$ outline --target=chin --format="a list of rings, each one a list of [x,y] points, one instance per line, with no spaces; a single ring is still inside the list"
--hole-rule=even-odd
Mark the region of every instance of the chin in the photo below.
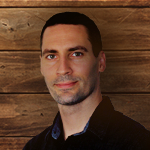
[[[72,106],[70,105],[75,105],[80,103],[87,98],[85,96],[77,97],[72,97],[68,98],[67,95],[65,98],[64,96],[62,100],[62,96],[61,99],[57,99],[56,101],[60,104],[63,105]]]

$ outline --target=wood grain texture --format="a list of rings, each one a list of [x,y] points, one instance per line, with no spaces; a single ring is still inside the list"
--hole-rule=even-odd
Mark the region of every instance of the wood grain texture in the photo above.
[[[1,137],[0,140],[0,150],[22,150],[25,145],[31,138],[21,137]]]
[[[34,136],[38,134],[46,128],[51,125],[56,114],[58,109],[57,105],[49,94],[1,94],[0,97],[0,115],[1,113],[0,120],[1,124],[0,125],[0,136],[6,136],[4,137],[13,136],[21,136],[19,137],[28,136]],[[147,95],[141,94],[142,95],[136,94],[111,94],[107,95],[109,96],[116,110],[120,111],[121,112],[144,125],[146,128],[150,130],[150,96],[148,93]]]
[[[1,52],[0,55],[0,92],[15,92],[20,93],[18,92],[29,93],[47,92],[47,88],[44,82],[44,80],[40,72],[40,52],[33,52],[27,51],[29,52]]]
[[[91,0],[75,0],[77,1],[71,0],[21,0],[0,0],[0,7],[148,7],[150,6],[150,2],[147,0],[125,0]]]
[[[102,73],[101,74],[101,86],[102,92],[126,92],[124,93],[133,92],[138,92],[136,93],[143,92],[150,92],[150,71],[149,73],[150,67],[150,51],[121,51],[123,52],[115,51],[106,51],[106,70]]]
[[[55,116],[58,111],[57,105],[55,101],[51,98],[50,94],[6,94],[5,94],[0,95],[0,123],[1,121],[0,128],[0,136],[33,136],[39,133],[45,129],[47,127],[51,125]]]
[[[108,50],[149,50],[150,44],[150,30],[149,26],[150,20],[150,9],[148,8],[117,8],[78,8],[78,11],[85,14],[94,20],[101,32],[103,44],[103,49]],[[42,28],[48,18],[57,13],[65,11],[77,11],[77,8],[17,8],[19,9],[13,8],[1,8],[0,11],[0,50],[40,50],[40,43],[39,39]]]
[[[101,88],[102,92],[126,92],[124,93],[131,92],[150,92],[150,51],[106,51],[106,69],[101,75]],[[44,79],[40,72],[40,57],[39,59],[40,52],[25,52],[27,51],[21,52],[17,51],[12,52],[8,51],[9,52],[0,52],[0,93],[44,93],[48,92]]]

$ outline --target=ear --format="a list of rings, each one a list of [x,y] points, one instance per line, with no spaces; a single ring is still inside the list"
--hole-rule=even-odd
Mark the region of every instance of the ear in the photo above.
[[[42,59],[41,61],[41,57],[43,56],[39,55],[40,61],[40,69],[42,76],[43,74],[41,63]]]
[[[101,50],[98,56],[99,64],[99,72],[103,72],[105,70],[106,66],[106,60],[105,53],[102,51]]]

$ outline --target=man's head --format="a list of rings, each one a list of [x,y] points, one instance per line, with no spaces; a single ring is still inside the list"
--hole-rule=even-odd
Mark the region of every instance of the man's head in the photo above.
[[[100,32],[93,20],[90,19],[90,18],[83,14],[76,12],[62,12],[64,13],[59,13],[53,16],[48,20],[47,21],[42,30],[40,40],[40,44],[42,48],[42,45],[43,35],[46,28],[52,26],[59,24],[66,24],[70,25],[68,24],[77,25],[83,25],[86,29],[88,36],[89,39],[92,45],[92,49],[95,56],[96,57],[97,57],[99,53],[102,49],[102,44]]]
[[[93,54],[93,46],[89,38],[89,33],[84,25],[80,24],[67,24],[55,23],[54,25],[48,26],[43,29],[41,36],[42,43],[41,47],[42,51],[41,60],[41,72],[45,79],[48,89],[52,96],[59,104],[66,105],[71,105],[76,104],[84,100],[88,97],[94,93],[99,92],[99,79],[100,77],[99,72],[103,72],[105,68],[105,54],[101,51],[97,57]]]

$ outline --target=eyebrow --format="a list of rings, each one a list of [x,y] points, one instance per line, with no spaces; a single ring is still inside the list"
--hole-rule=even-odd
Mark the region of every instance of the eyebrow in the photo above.
[[[44,49],[43,53],[42,51],[42,56],[48,53],[57,53],[57,51],[55,50]]]
[[[75,46],[77,47],[69,48],[68,52],[69,51],[73,51],[80,50],[85,50],[83,51],[88,52],[88,50],[83,46]],[[52,48],[52,50],[48,49],[44,49],[44,52],[43,50],[42,55],[44,55],[48,53],[58,53],[57,50],[53,50]]]
[[[77,46],[73,48],[70,48],[69,51],[84,50],[85,52],[89,52],[88,51],[84,46]]]

